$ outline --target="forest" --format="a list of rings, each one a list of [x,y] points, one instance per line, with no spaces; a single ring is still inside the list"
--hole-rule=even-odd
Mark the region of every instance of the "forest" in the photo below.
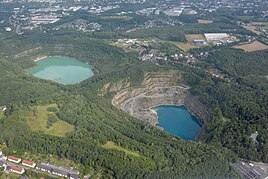
[[[1,85],[0,92],[0,103],[9,106],[4,116],[0,121],[0,144],[5,143],[8,147],[4,152],[11,155],[15,149],[17,155],[26,151],[33,153],[50,154],[72,160],[82,165],[81,174],[86,174],[90,169],[99,172],[105,177],[126,178],[184,177],[189,178],[201,177],[205,178],[214,177],[228,177],[237,175],[230,168],[229,163],[235,161],[238,157],[231,151],[226,149],[221,146],[195,142],[184,141],[179,138],[171,136],[157,128],[131,117],[111,104],[111,96],[102,97],[98,95],[99,89],[104,83],[119,80],[129,75],[133,85],[138,84],[143,78],[145,72],[151,71],[168,70],[149,63],[136,61],[134,53],[126,53],[119,48],[110,46],[97,40],[70,40],[66,37],[65,41],[54,37],[53,40],[48,39],[44,40],[42,46],[47,54],[53,55],[65,53],[78,58],[93,65],[97,75],[77,85],[71,85],[65,86],[57,83],[36,78],[29,75],[22,67],[29,68],[32,64],[24,58],[12,59],[8,60],[3,57],[0,61],[0,81]],[[60,110],[56,114],[59,119],[67,122],[75,127],[74,131],[70,133],[65,137],[59,137],[32,130],[27,121],[32,109],[37,106],[42,106],[56,103]],[[140,157],[135,157],[114,149],[106,149],[102,147],[108,140],[128,150],[138,153]],[[60,46],[58,44],[70,44]]]
[[[128,28],[153,19],[136,15],[126,23],[119,20],[109,20],[101,19],[95,15],[87,15],[82,13],[60,23],[68,22],[77,18],[86,19],[90,18],[98,20],[108,31],[84,33],[65,30],[53,32],[41,33],[37,30],[18,36],[14,33],[6,34],[0,34],[0,104],[8,107],[0,121],[0,143],[7,146],[4,152],[11,155],[22,155],[26,151],[32,154],[52,155],[71,160],[81,165],[81,176],[88,174],[91,170],[101,174],[102,178],[227,178],[238,177],[229,164],[241,158],[249,160],[268,162],[268,134],[267,130],[268,102],[267,80],[265,77],[268,65],[267,61],[268,55],[267,51],[248,53],[227,46],[223,47],[203,48],[191,51],[194,55],[208,49],[209,54],[206,58],[198,57],[198,63],[196,67],[173,61],[164,61],[156,65],[150,62],[138,61],[138,52],[127,52],[121,48],[110,45],[111,40],[122,38],[157,38],[164,41],[171,41],[182,42],[186,41],[185,34],[190,34],[210,32],[229,32],[252,36],[251,32],[231,22],[217,21],[211,25],[207,25],[192,23],[181,25],[141,29],[131,32],[113,31],[112,27],[117,26]],[[179,71],[182,75],[182,81],[191,87],[189,92],[197,98],[212,111],[213,117],[207,120],[198,141],[185,141],[178,137],[172,136],[156,127],[136,119],[113,106],[110,101],[115,93],[109,93],[104,96],[99,96],[99,90],[107,83],[129,78],[133,87],[141,82],[146,72],[166,71],[171,69]],[[32,61],[40,55],[45,56],[61,55],[76,58],[91,65],[95,75],[79,84],[66,86],[55,82],[39,79],[28,74],[27,70],[36,64]],[[34,131],[29,123],[29,117],[38,116],[36,109],[52,104],[58,108],[49,108],[47,112],[53,112],[57,116],[49,119],[46,127],[50,128],[57,121],[63,121],[74,127],[72,131],[63,136],[49,135],[43,131]],[[212,77],[205,71],[209,69],[216,69],[231,77],[230,81]],[[120,148],[134,153],[138,156],[129,155],[122,150],[108,149],[103,146],[108,143],[112,143]],[[176,52],[175,47],[163,43],[159,48],[166,52]],[[250,137],[256,130],[258,135],[256,144]],[[27,55],[21,53],[30,49],[35,49]],[[48,25],[43,29],[48,29],[52,27]],[[133,5],[132,9],[139,8]],[[25,175],[34,175],[29,172]]]

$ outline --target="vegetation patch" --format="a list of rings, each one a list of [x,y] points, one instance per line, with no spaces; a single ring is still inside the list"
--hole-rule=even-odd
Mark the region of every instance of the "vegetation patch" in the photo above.
[[[104,147],[106,149],[114,149],[125,152],[126,154],[136,157],[140,157],[140,154],[136,152],[131,151],[115,144],[111,141],[106,141],[108,142],[101,147]]]
[[[67,133],[74,131],[74,126],[66,122],[61,120],[57,117],[56,113],[58,110],[58,108],[56,104],[49,104],[51,105],[42,106],[38,106],[34,107],[33,111],[31,112],[27,118],[27,122],[30,127],[33,131],[41,131],[47,134],[60,137],[64,137]]]
[[[254,41],[253,43],[237,46],[234,46],[234,48],[241,49],[247,52],[252,52],[257,51],[266,50],[268,49],[268,45],[266,45],[258,41]]]
[[[0,119],[4,117],[4,113],[1,109],[0,112]]]

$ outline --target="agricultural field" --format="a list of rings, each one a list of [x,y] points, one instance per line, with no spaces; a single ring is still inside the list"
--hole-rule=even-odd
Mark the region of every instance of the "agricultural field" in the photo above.
[[[201,24],[210,24],[214,22],[210,20],[198,19],[198,23]]]
[[[111,141],[107,141],[107,143],[103,145],[103,148],[108,149],[114,149],[125,152],[126,154],[136,157],[141,157],[139,156],[141,155],[136,152],[131,151],[127,149],[125,149],[122,147],[115,144]]]
[[[255,28],[251,26],[241,26],[244,28],[258,35],[262,34],[261,33],[260,31],[255,30]]]
[[[50,104],[50,105],[34,107],[33,111],[31,112],[27,118],[27,122],[30,127],[33,131],[41,131],[47,134],[60,137],[65,137],[66,134],[70,132],[74,131],[74,126],[66,122],[61,120],[56,116],[55,112],[49,111],[50,108],[54,108],[54,109],[58,110],[58,108],[56,104]],[[54,118],[54,121],[49,122],[50,118]]]
[[[241,49],[245,51],[246,52],[252,52],[257,51],[266,50],[268,49],[268,45],[266,45],[258,41],[254,41],[253,43],[237,46],[234,46],[234,48]]]
[[[190,51],[188,50],[195,48],[199,48],[203,46],[201,46],[193,45],[192,43],[188,42],[186,43],[179,42],[175,43],[176,46],[185,52]]]
[[[201,34],[186,34],[185,36],[188,42],[190,42],[190,43],[194,40],[205,40],[204,36]]]

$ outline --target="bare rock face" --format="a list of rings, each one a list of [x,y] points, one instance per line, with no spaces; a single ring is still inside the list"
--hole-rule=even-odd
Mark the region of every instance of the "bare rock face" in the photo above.
[[[180,83],[181,79],[181,74],[175,71],[168,72],[162,72],[146,73],[142,82],[139,87],[131,87],[129,79],[122,80],[114,84],[106,83],[100,91],[100,95],[104,95],[110,92],[118,92],[115,96],[112,101],[113,105],[123,110],[129,114],[141,120],[146,121],[154,125],[158,124],[157,114],[152,108],[156,106],[165,105],[185,105],[189,111],[190,111],[200,119],[200,122],[205,123],[206,120],[210,118],[210,112],[199,102],[197,97],[191,96],[189,92],[189,86]]]

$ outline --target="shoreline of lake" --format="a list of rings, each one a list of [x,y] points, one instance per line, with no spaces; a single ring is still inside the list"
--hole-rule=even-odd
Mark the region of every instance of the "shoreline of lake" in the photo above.
[[[157,118],[157,123],[155,123],[155,127],[156,126],[162,130],[163,130],[171,134],[182,138],[186,140],[191,140],[196,141],[198,137],[202,131],[203,126],[201,122],[200,123],[199,118],[189,111],[185,105],[156,105],[158,106],[154,106],[149,109],[150,111],[151,112],[155,114]],[[174,111],[176,107],[179,111],[175,111],[177,112],[181,111],[180,110],[190,115],[191,120],[189,119],[183,119],[177,120],[179,116],[174,115],[176,116],[177,123],[179,123],[182,121],[180,120],[184,120],[184,122],[188,122],[190,124],[195,126],[192,126],[197,132],[195,136],[193,138],[193,134],[188,134],[190,135],[186,137],[185,138],[186,134],[180,135],[176,135],[181,132],[183,131],[172,132],[173,128],[170,132],[170,129],[166,129],[165,127],[161,126],[162,125],[161,122],[162,119],[159,118],[159,114],[158,113],[159,109],[156,108],[170,108]],[[187,127],[188,126],[184,126],[185,124],[184,125],[180,126],[178,126],[178,131],[181,128]],[[192,132],[191,129],[190,131]],[[171,115],[170,113],[169,115]],[[164,125],[166,125],[165,123]]]

